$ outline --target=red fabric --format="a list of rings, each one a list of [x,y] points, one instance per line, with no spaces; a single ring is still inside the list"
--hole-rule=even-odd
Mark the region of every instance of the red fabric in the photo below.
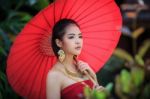
[[[83,97],[83,92],[85,85],[81,84],[81,82],[76,82],[78,83],[75,83],[65,88],[61,91],[61,99],[81,99],[82,95]],[[90,88],[93,88],[93,82],[92,84],[91,80],[84,80],[86,81],[82,81],[84,82],[88,85],[89,85]]]

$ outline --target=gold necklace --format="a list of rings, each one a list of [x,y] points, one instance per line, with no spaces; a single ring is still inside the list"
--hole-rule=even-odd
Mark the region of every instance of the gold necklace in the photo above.
[[[60,69],[60,71],[62,71],[67,76],[71,79],[75,81],[80,83],[86,87],[89,87],[90,88],[89,85],[84,82],[84,80],[81,81],[81,80],[79,80],[79,79],[77,80],[77,79],[75,79],[72,75],[69,75],[69,73],[67,73],[66,69],[64,72],[63,70]],[[64,64],[63,64],[64,65]],[[64,67],[65,67],[65,66]],[[78,77],[79,77],[79,76]]]
[[[78,80],[72,77],[76,77],[83,78],[83,75],[81,74],[76,73],[69,71],[63,63],[61,63],[64,67],[65,68],[65,72],[61,70],[63,73],[71,79],[77,82],[80,82],[82,85],[90,87],[88,86],[90,85],[88,85],[83,81],[85,80],[80,81],[82,80]]]
[[[78,77],[82,78],[84,76],[78,73],[72,72],[69,70],[67,68],[63,63],[61,63],[64,67],[65,71],[70,75],[74,77]]]
[[[65,71],[60,70],[63,72],[63,73],[71,79],[77,82],[79,82],[86,87],[89,87],[90,89],[89,85],[84,82],[84,80],[80,81],[82,80],[78,80],[73,77],[76,77],[83,78],[83,75],[78,76],[80,75],[79,74],[71,72],[72,71],[69,71],[63,63],[60,63],[64,66],[65,70]],[[94,83],[92,84],[95,84],[95,81],[91,79],[88,80],[90,80]],[[89,78],[92,78],[90,77],[89,76],[88,74],[88,77]]]

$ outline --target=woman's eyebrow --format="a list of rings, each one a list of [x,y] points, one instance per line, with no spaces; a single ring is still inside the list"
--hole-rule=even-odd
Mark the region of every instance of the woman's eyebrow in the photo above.
[[[82,33],[77,34],[80,35],[82,35]]]
[[[76,35],[73,33],[69,33],[71,34],[67,34],[70,35]]]
[[[69,33],[71,34],[67,34],[70,35],[75,35],[75,33]],[[80,35],[82,35],[82,33],[77,34]]]

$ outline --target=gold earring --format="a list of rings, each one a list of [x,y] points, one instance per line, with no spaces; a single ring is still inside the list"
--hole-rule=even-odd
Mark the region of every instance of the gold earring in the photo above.
[[[60,62],[63,62],[65,58],[65,54],[63,50],[60,49],[58,52],[59,57],[58,58]]]

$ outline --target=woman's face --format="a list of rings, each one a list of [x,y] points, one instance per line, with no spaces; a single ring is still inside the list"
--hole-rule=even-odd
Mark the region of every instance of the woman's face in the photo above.
[[[66,54],[79,55],[81,51],[83,42],[82,35],[80,30],[76,25],[72,24],[71,24],[67,26],[65,30],[65,34],[63,38],[62,44],[62,48],[65,52]]]

